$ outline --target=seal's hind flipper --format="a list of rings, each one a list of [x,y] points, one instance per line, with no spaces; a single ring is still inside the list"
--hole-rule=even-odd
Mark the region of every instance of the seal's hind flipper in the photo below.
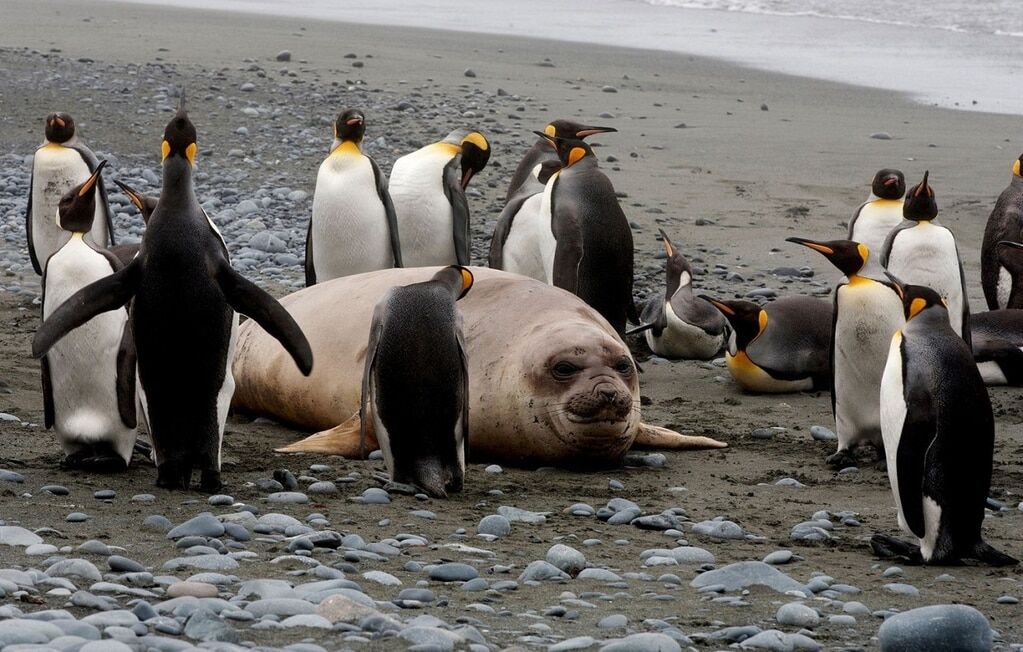
[[[675,450],[694,450],[727,448],[728,444],[708,437],[684,435],[662,427],[641,423],[633,447],[639,447]]]
[[[376,450],[379,446],[373,428],[372,420],[367,422],[365,430],[365,446],[360,446],[361,419],[358,412],[336,427],[316,433],[304,439],[284,447],[276,449],[276,452],[297,453],[315,453],[331,455],[338,455],[351,459],[365,459],[371,451]]]

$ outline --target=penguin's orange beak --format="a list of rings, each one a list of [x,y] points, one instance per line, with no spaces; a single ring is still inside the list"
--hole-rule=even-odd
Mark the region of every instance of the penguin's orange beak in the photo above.
[[[802,238],[794,237],[788,237],[785,241],[798,244],[812,249],[827,256],[835,255],[834,249],[828,246],[818,242]]]

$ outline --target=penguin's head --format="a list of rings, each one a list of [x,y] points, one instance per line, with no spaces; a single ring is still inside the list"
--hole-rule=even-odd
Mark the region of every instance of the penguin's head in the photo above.
[[[1023,154],[1021,154],[1019,158],[1014,162],[1013,167],[1013,173],[1015,177],[1023,177]]]
[[[997,243],[996,250],[998,261],[1009,273],[1014,280],[1019,277],[1023,277],[1023,244],[1017,242],[1005,241],[1001,241]]]
[[[691,285],[692,275],[691,268],[687,260],[675,247],[663,229],[658,229],[661,236],[666,255],[667,297],[671,297],[680,287]]]
[[[450,288],[456,301],[464,297],[472,287],[474,280],[474,276],[469,268],[457,265],[451,265],[441,269],[435,274],[431,280],[439,282]]]
[[[162,146],[162,158],[163,162],[179,157],[187,161],[190,165],[194,165],[197,148],[197,133],[195,127],[188,117],[185,106],[185,94],[182,89],[177,112],[165,128]]]
[[[491,152],[490,144],[484,135],[476,130],[464,135],[461,140],[461,187],[463,192],[474,175],[484,169],[489,159]]]
[[[738,351],[744,350],[767,328],[768,318],[766,311],[755,303],[743,300],[723,300],[704,295],[698,295],[716,308],[728,321],[733,331],[735,339],[735,346]]]
[[[900,170],[894,169],[881,169],[875,175],[871,184],[872,192],[876,197],[883,199],[897,200],[903,198],[906,192],[905,179],[903,174]]]
[[[97,166],[94,172],[82,183],[66,192],[60,199],[58,204],[57,219],[58,225],[64,230],[75,233],[86,233],[92,228],[96,207],[96,190],[102,184],[101,173],[107,162],[103,159]]]
[[[364,115],[361,111],[354,109],[346,109],[339,114],[334,125],[334,135],[336,140],[340,142],[350,141],[357,144],[362,142],[365,132],[365,119]]]
[[[850,240],[816,241],[795,237],[789,237],[786,241],[802,245],[818,252],[825,256],[832,264],[848,277],[856,276],[866,264],[870,252],[866,245]]]
[[[589,136],[601,133],[610,133],[617,132],[616,128],[610,127],[594,126],[584,125],[571,120],[561,119],[556,119],[545,126],[544,131],[544,140],[554,146],[553,142],[546,137],[571,138],[583,139]]]
[[[947,305],[939,294],[928,286],[910,285],[900,285],[905,315],[907,322],[915,318],[925,311],[932,309],[937,309],[947,313]],[[944,323],[949,324],[947,316],[942,316]]]
[[[114,183],[122,189],[131,202],[139,211],[145,223],[148,223],[149,218],[155,209],[157,204],[157,198],[145,195],[137,191],[127,184],[115,179]]]
[[[933,219],[937,216],[938,210],[933,189],[928,184],[929,171],[926,171],[921,182],[909,189],[906,195],[903,207],[903,218],[914,221],[928,221]]]
[[[546,133],[537,131],[536,134],[549,140],[555,147],[563,167],[568,168],[587,157],[594,157],[592,149],[582,139],[575,137],[565,138],[547,135]]]
[[[45,137],[47,141],[60,144],[69,141],[75,134],[75,122],[70,114],[62,112],[48,114],[46,119],[45,128]]]

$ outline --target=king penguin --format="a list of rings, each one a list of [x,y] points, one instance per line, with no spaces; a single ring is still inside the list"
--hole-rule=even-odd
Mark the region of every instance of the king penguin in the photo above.
[[[554,239],[549,220],[540,214],[545,186],[554,172],[561,168],[560,160],[544,160],[535,166],[528,182],[522,184],[517,192],[508,202],[498,218],[492,239],[488,263],[490,267],[526,276],[547,283],[548,278],[544,263],[544,250],[553,250]]]
[[[386,178],[373,159],[362,152],[361,145],[365,132],[365,119],[362,112],[348,108],[339,114],[334,125],[334,142],[330,153],[319,168],[307,236],[305,268],[307,286],[343,276],[403,266],[397,221]]]
[[[871,252],[880,252],[889,233],[903,221],[903,200],[906,190],[904,174],[898,169],[881,169],[875,175],[871,184],[871,193],[866,202],[858,207],[849,224],[848,239],[865,244]],[[879,275],[883,272],[877,257],[871,257],[866,271],[872,275]]]
[[[1009,296],[1014,284],[1009,271],[1001,263],[998,247],[1000,241],[1023,242],[1023,175],[1023,155],[1013,163],[1012,177],[1008,186],[1000,195],[987,222],[981,247],[981,277],[983,290],[989,310],[995,310],[1001,308],[1021,308],[1023,305],[1009,306]]]
[[[89,285],[70,297],[42,324],[33,342],[33,356],[42,356],[66,334],[100,313],[132,303],[130,320],[137,356],[137,364],[158,473],[157,486],[189,489],[194,467],[201,471],[200,491],[215,492],[221,488],[220,471],[223,432],[234,384],[231,368],[238,327],[236,310],[251,317],[284,345],[300,370],[307,376],[312,368],[312,350],[297,324],[278,302],[231,268],[225,243],[200,206],[193,189],[193,167],[197,150],[196,129],[185,111],[183,92],[180,106],[164,131],[162,146],[163,185],[156,209],[151,217],[138,255],[123,269]]]
[[[547,161],[558,162],[559,158],[555,147],[548,137],[557,138],[575,138],[581,140],[596,134],[617,132],[616,128],[608,127],[583,125],[574,121],[565,119],[556,119],[546,125],[543,130],[545,137],[539,137],[523,157],[519,163],[512,177],[506,196],[506,202],[511,202],[512,198],[525,186],[533,188],[531,194],[542,191],[542,185],[538,186],[533,180],[535,167]]]
[[[1018,561],[992,548],[982,539],[981,532],[991,480],[994,439],[994,421],[989,396],[967,345],[951,327],[944,300],[933,289],[908,284],[901,288],[907,323],[893,335],[882,381],[880,411],[888,474],[898,513],[899,528],[919,538],[919,547],[878,534],[871,539],[872,548],[882,557],[896,555],[912,561],[938,565],[959,564],[964,557],[997,566],[1014,565]]]
[[[77,136],[74,119],[68,113],[55,113],[47,116],[45,124],[45,143],[37,149],[33,158],[30,188],[26,211],[26,233],[31,262],[37,274],[42,274],[42,267],[49,256],[62,246],[69,236],[54,220],[58,203],[66,192],[84,182],[98,167],[98,158]],[[102,248],[114,243],[112,221],[105,188],[100,185],[95,206],[95,217],[92,227],[84,238]]]
[[[119,308],[98,315],[52,347],[41,360],[45,427],[54,429],[65,454],[62,466],[97,471],[120,471],[128,467],[136,437],[136,422],[134,382],[118,382],[119,358],[122,354],[122,335],[129,316],[125,309]],[[57,221],[60,227],[71,234],[70,239],[46,260],[43,273],[42,317],[47,320],[60,305],[79,290],[93,282],[109,277],[123,266],[109,253],[84,239],[95,218],[98,190],[105,161],[101,161],[87,180],[67,192],[59,201]]]
[[[757,393],[786,393],[828,388],[831,382],[829,354],[832,325],[832,306],[828,301],[806,296],[791,296],[777,299],[762,307],[750,301],[704,298],[726,318],[731,326],[725,358],[731,376],[745,391]]]
[[[440,270],[429,281],[393,288],[377,304],[372,319],[363,377],[360,419],[364,441],[366,425],[370,419],[393,482],[414,485],[434,497],[446,497],[449,491],[456,492],[462,489],[469,444],[469,419],[468,366],[461,317],[455,305],[471,288],[474,276],[466,267],[450,266]]]
[[[933,189],[928,184],[929,173],[925,172],[923,180],[907,192],[903,208],[904,221],[887,237],[881,257],[881,265],[902,283],[921,285],[934,289],[946,302],[953,329],[969,345],[971,341],[969,330],[969,305],[966,289],[965,276],[954,236],[949,229],[934,222],[938,212]]]
[[[540,210],[542,223],[550,223],[553,238],[542,251],[549,283],[575,294],[600,313],[619,334],[624,334],[626,321],[639,322],[632,295],[634,264],[633,239],[630,225],[619,203],[611,182],[600,170],[591,148],[583,140],[549,137],[556,146],[562,165],[547,182]]]
[[[853,447],[865,443],[873,444],[879,451],[883,447],[880,423],[879,401],[881,381],[892,335],[905,323],[901,298],[893,284],[872,279],[861,274],[869,259],[869,250],[865,245],[847,240],[821,242],[789,237],[787,241],[802,245],[823,254],[848,279],[838,285],[834,294],[834,311],[831,342],[832,402],[838,440],[838,451],[827,458],[827,463],[834,466],[845,466],[855,462],[852,452]]]
[[[687,260],[674,246],[664,231],[659,229],[666,255],[666,287],[664,295],[656,295],[647,302],[639,319],[644,325],[631,332],[645,329],[645,337],[650,350],[660,356],[671,359],[694,359],[705,360],[714,357],[724,346],[729,323],[719,310],[703,298],[695,295],[692,288],[692,269]]]
[[[491,154],[490,144],[481,132],[460,130],[451,131],[446,138],[399,158],[394,162],[390,177],[390,191],[402,240],[402,258],[404,265],[410,267],[457,264],[467,267],[470,257],[469,210],[465,190],[473,176],[484,168]]]
[[[148,224],[149,219],[157,205],[157,198],[140,193],[127,184],[115,179],[114,183],[119,186],[135,207],[140,213],[144,224]],[[140,243],[127,243],[111,246],[108,250],[126,266],[139,251]]]

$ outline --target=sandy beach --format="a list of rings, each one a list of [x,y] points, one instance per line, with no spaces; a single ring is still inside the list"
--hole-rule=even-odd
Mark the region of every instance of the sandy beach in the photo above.
[[[162,514],[176,525],[204,511],[230,515],[239,502],[305,519],[322,513],[331,530],[376,542],[408,532],[428,541],[381,560],[317,549],[314,556],[360,584],[382,610],[401,623],[428,613],[453,627],[473,627],[491,649],[546,647],[578,636],[602,640],[675,627],[694,649],[722,649],[731,641],[710,635],[735,625],[804,633],[824,650],[878,649],[877,631],[887,612],[935,604],[975,605],[998,633],[996,650],[1023,646],[1020,605],[1002,596],[1023,597],[1020,569],[908,567],[885,573],[892,564],[873,558],[867,543],[872,533],[897,534],[896,513],[884,468],[865,458],[856,471],[838,473],[823,463],[835,444],[811,439],[810,426],[834,427],[828,393],[758,396],[743,394],[720,365],[652,360],[636,338],[645,421],[729,442],[726,450],[631,458],[635,466],[598,473],[510,469],[487,474],[485,459],[470,465],[464,493],[442,502],[396,495],[385,506],[353,503],[384,469],[383,462],[280,455],[271,450],[303,435],[263,419],[232,415],[225,440],[225,492],[235,499],[224,506],[209,506],[205,496],[156,490],[154,468],[138,457],[128,473],[108,477],[59,470],[56,437],[44,430],[38,368],[28,349],[39,318],[38,283],[25,254],[24,211],[30,156],[41,141],[44,115],[69,110],[91,148],[112,160],[105,177],[158,193],[160,134],[184,85],[199,136],[197,192],[227,240],[238,269],[279,297],[301,286],[303,245],[317,167],[330,146],[330,122],[345,105],[365,110],[367,147],[386,172],[395,158],[462,125],[484,130],[494,154],[471,188],[473,264],[483,264],[509,177],[536,130],[557,116],[613,126],[620,132],[593,139],[602,168],[618,190],[635,235],[637,299],[663,290],[663,255],[656,228],[663,228],[695,267],[695,286],[718,296],[739,298],[764,287],[777,293],[827,295],[838,276],[823,258],[783,240],[796,235],[823,240],[845,238],[845,225],[879,167],[901,168],[911,186],[929,169],[943,223],[956,234],[975,311],[983,308],[978,255],[986,218],[1022,149],[1018,116],[947,110],[919,104],[900,94],[757,71],[713,60],[661,52],[499,36],[71,0],[7,0],[0,34],[0,406],[0,467],[22,476],[22,481],[0,481],[0,521],[32,530],[62,551],[36,557],[0,544],[0,569],[41,568],[49,556],[86,557],[107,573],[106,558],[74,550],[86,540],[100,540],[159,576],[190,577],[190,569],[160,570],[178,554],[162,529],[140,526],[147,515]],[[857,590],[813,595],[804,602],[820,612],[819,624],[779,625],[775,612],[795,598],[760,587],[725,598],[690,587],[702,564],[645,567],[642,551],[676,546],[675,539],[658,532],[566,513],[577,502],[599,509],[614,497],[634,501],[645,515],[681,507],[686,541],[713,553],[716,568],[786,549],[795,555],[778,569],[805,584],[816,575]],[[427,581],[437,600],[413,611],[393,605],[399,592],[427,579],[422,564],[466,561],[490,583],[513,579],[557,542],[579,548],[590,563],[619,575],[618,582],[577,579],[474,593],[455,584]],[[1018,389],[992,388],[997,427],[991,496],[1007,506],[985,519],[985,538],[998,549],[1020,558],[1023,416]],[[302,641],[329,649],[394,649],[410,643],[390,633],[253,626],[237,620],[237,641],[280,647]],[[256,533],[243,547],[259,554],[228,572],[240,579],[275,578],[297,583],[325,579],[294,559],[267,563],[290,552],[284,533]],[[290,469],[304,488],[312,479],[335,481],[340,492],[296,505],[269,504],[265,482],[276,469]],[[542,524],[513,523],[511,534],[492,542],[477,537],[477,523],[501,505],[550,513]],[[40,604],[0,597],[0,609],[67,609],[79,619],[93,611],[39,585]],[[830,539],[815,545],[792,540],[792,529],[823,510],[831,514]],[[748,537],[729,540],[699,535],[690,525],[718,517],[737,523]],[[266,229],[283,242],[286,250],[262,257],[248,247],[253,235]],[[124,206],[114,223],[127,240],[137,239],[142,221]],[[402,586],[385,586],[360,575],[377,569],[393,575]],[[597,628],[611,614],[625,615],[625,627]],[[772,274],[781,267],[813,269],[802,277]],[[165,583],[153,582],[149,602],[164,600]],[[69,488],[68,496],[40,491],[52,483]],[[914,595],[893,592],[893,582],[915,586]],[[754,429],[776,427],[773,438],[752,437]],[[237,585],[220,584],[221,598],[235,596]],[[72,511],[88,514],[85,522],[65,522]],[[113,489],[115,498],[94,499],[100,489]],[[113,592],[123,608],[134,596]],[[136,494],[153,494],[153,502],[131,501]]]

